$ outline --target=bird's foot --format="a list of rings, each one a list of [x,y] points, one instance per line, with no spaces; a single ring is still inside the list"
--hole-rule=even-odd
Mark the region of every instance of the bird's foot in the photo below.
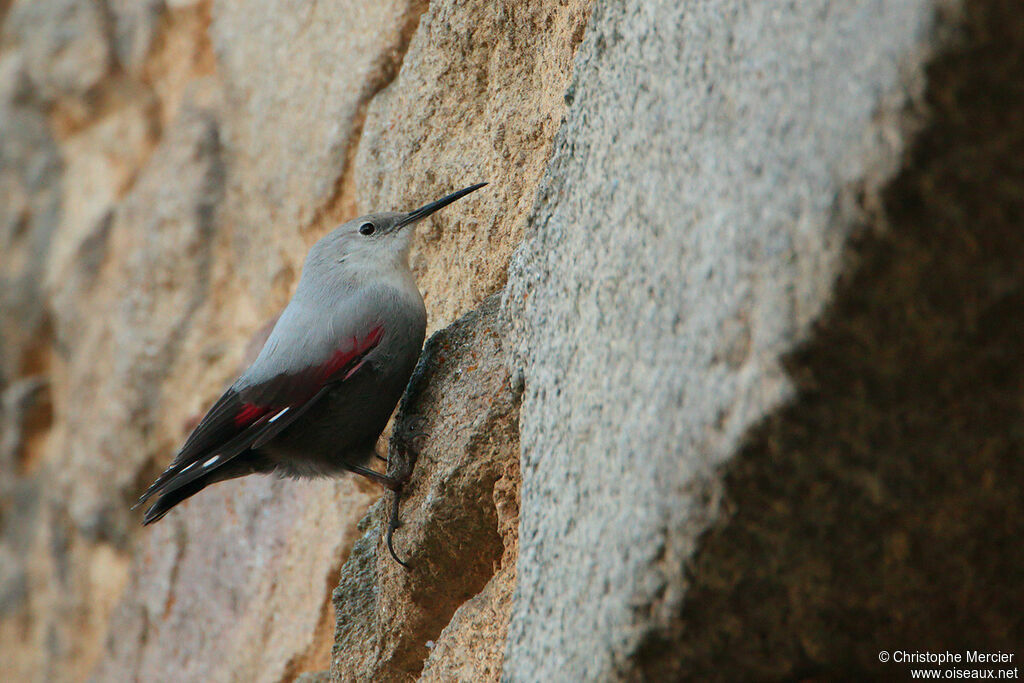
[[[426,426],[426,417],[411,415],[403,418],[393,431],[389,444],[389,462],[396,460],[405,463],[410,470],[418,457],[427,434]]]
[[[395,475],[385,475],[364,467],[356,465],[348,465],[348,469],[354,473],[368,478],[389,489],[393,495],[390,518],[386,538],[387,548],[394,560],[404,567],[408,569],[409,565],[398,557],[393,545],[393,534],[401,525],[399,513],[400,498],[404,484],[408,481],[411,471],[405,470]]]

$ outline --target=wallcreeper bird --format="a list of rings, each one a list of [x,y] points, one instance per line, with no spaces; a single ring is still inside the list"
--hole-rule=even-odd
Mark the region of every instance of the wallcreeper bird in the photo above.
[[[424,341],[426,318],[424,302],[407,263],[412,231],[405,229],[486,184],[482,183],[461,190],[409,213],[374,213],[343,224],[317,242],[309,252],[295,292],[255,361],[211,407],[169,466],[139,499],[140,505],[156,494],[157,500],[145,513],[143,525],[160,520],[171,508],[213,483],[254,473],[275,473],[283,476],[302,477],[355,472],[396,490],[403,480],[377,473],[366,466],[375,453],[375,446],[412,373]]]

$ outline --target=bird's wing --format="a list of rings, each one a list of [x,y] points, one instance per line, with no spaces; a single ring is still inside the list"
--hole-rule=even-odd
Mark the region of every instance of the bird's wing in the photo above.
[[[333,386],[348,379],[361,368],[370,352],[379,344],[384,332],[384,325],[377,323],[365,333],[342,338],[337,349],[300,370],[276,375],[252,384],[236,384],[226,391],[211,408],[189,437],[169,467],[138,500],[139,506],[156,493],[166,493],[180,488],[230,461],[248,449],[262,446],[292,423],[311,407]]]

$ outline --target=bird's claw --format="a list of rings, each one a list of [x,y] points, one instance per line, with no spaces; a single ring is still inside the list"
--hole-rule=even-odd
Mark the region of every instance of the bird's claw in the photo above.
[[[411,566],[398,557],[393,545],[393,532],[402,526],[399,516],[399,506],[401,491],[401,485],[393,491],[393,496],[391,512],[391,518],[389,522],[386,538],[386,543],[389,553],[395,561],[406,569],[410,569]]]
[[[393,533],[402,526],[399,516],[400,499],[404,485],[410,478],[420,451],[420,445],[426,434],[426,418],[416,415],[405,415],[397,424],[389,443],[388,479],[395,484],[389,486],[393,493],[391,512],[386,538],[386,544],[389,552],[393,559],[406,569],[410,568],[409,564],[398,557],[393,545]]]

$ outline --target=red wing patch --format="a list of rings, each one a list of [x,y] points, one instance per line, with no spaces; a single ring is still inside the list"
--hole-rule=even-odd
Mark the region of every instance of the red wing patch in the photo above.
[[[270,408],[253,404],[247,403],[242,406],[238,414],[234,417],[234,422],[236,426],[242,427],[248,425],[269,412]]]
[[[383,335],[383,325],[377,325],[360,341],[355,335],[352,339],[352,344],[350,348],[336,351],[327,362],[320,366],[317,377],[321,381],[326,381],[342,371],[348,369],[355,362],[361,361],[363,356],[378,344]],[[350,370],[344,377],[346,379],[352,374]]]

